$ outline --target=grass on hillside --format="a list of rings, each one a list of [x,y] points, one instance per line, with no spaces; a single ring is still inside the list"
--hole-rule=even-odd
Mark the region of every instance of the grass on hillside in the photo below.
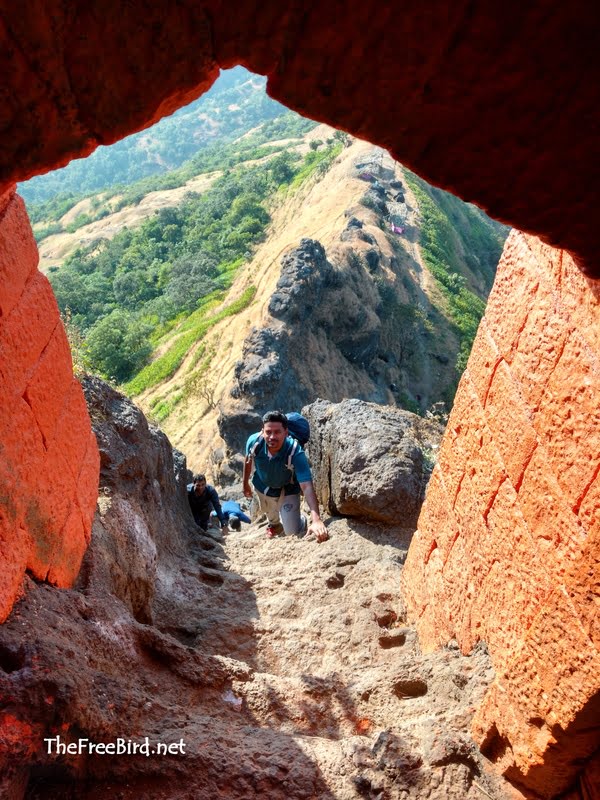
[[[328,146],[321,150],[315,150],[306,154],[303,164],[295,175],[290,184],[290,188],[292,191],[298,188],[311,176],[316,173],[322,175],[329,170],[337,156],[339,156],[343,149],[343,144],[340,142]]]
[[[256,293],[256,287],[250,285],[238,299],[212,316],[206,316],[207,310],[213,307],[214,302],[205,304],[191,315],[181,327],[182,332],[173,344],[167,351],[141,370],[133,379],[124,385],[123,389],[130,396],[135,396],[170,378],[181,365],[190,348],[204,337],[210,328],[222,320],[240,312],[250,305]],[[219,297],[219,293],[214,293],[210,300],[215,301]],[[224,293],[220,293],[221,299]]]
[[[406,170],[406,179],[418,202],[421,215],[421,249],[425,263],[436,281],[448,305],[448,310],[460,340],[460,347],[455,368],[461,373],[464,371],[480,321],[485,311],[486,302],[466,286],[467,280],[459,271],[460,229],[449,218],[450,208],[447,202],[436,203],[425,189],[423,182]],[[477,217],[476,235],[480,244],[485,240],[487,247],[492,253],[497,251],[496,264],[502,248],[499,237],[493,234],[491,228],[486,233],[479,217]],[[469,252],[471,242],[467,241],[464,250]]]

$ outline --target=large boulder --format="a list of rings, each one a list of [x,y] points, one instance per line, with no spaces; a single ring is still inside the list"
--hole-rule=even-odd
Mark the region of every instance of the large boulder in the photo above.
[[[386,524],[412,528],[416,524],[443,430],[440,424],[396,407],[382,406],[354,399],[335,404],[320,399],[303,409],[311,425],[311,437],[308,449],[319,502],[330,514],[379,520]]]
[[[78,586],[99,593],[106,592],[120,599],[139,622],[148,623],[155,618],[155,606],[162,603],[160,586],[167,581],[165,575],[176,570],[175,555],[184,551],[187,541],[196,531],[185,493],[185,483],[189,476],[184,457],[172,449],[168,439],[159,429],[149,426],[142,412],[131,401],[98,378],[87,376],[82,383],[100,454],[100,498],[92,529],[92,541],[84,559]]]
[[[334,271],[326,256],[325,250],[320,242],[303,237],[299,246],[285,255],[281,262],[281,274],[276,289],[271,298],[268,309],[272,316],[290,323],[304,322],[311,318],[314,308],[319,306],[323,292],[333,277]]]
[[[290,349],[299,344],[295,336],[295,329],[282,324],[275,324],[269,327],[252,329],[243,345],[242,358],[235,366],[235,383],[230,394],[236,399],[250,398],[252,407],[266,410],[282,407],[299,407],[308,401],[308,395],[301,383],[300,377],[290,365]],[[229,444],[234,444],[227,437],[223,436]],[[221,435],[226,430],[220,426]],[[254,430],[254,420],[250,425]]]

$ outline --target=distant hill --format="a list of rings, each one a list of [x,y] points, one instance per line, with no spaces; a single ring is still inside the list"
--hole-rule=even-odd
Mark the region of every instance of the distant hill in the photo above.
[[[379,148],[313,122],[267,101],[263,79],[235,70],[225,74],[210,113],[194,104],[164,121],[176,126],[161,134],[160,124],[138,136],[135,146],[144,157],[166,146],[156,173],[93,193],[54,196],[42,203],[27,203],[43,262],[68,328],[77,369],[90,369],[119,383],[186,454],[192,468],[205,468],[209,460],[221,485],[236,477],[238,465],[232,456],[262,408],[296,409],[318,397],[333,401],[352,396],[425,414],[449,409],[483,312],[507,230],[476,208],[426,184]],[[166,144],[185,140],[188,154]],[[178,140],[176,123],[188,132]]]
[[[44,202],[56,196],[72,193],[81,196],[97,192],[118,184],[129,184],[145,177],[166,173],[180,166],[200,151],[217,141],[221,144],[234,140],[262,122],[278,117],[286,111],[283,106],[269,98],[265,92],[266,78],[252,74],[240,66],[223,72],[211,89],[200,98],[148,129],[132,135],[109,147],[99,146],[88,158],[75,160],[62,169],[36,177],[19,185],[18,191],[28,204]]]

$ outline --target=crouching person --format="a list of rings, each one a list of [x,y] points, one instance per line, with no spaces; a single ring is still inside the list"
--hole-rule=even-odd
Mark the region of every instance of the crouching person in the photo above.
[[[251,523],[251,519],[248,515],[244,513],[239,503],[235,501],[226,501],[222,503],[222,508],[225,518],[230,529],[236,531],[240,531],[242,522],[249,524]]]
[[[262,430],[250,436],[247,443],[243,482],[243,490],[246,497],[252,497],[252,488],[250,482],[253,467],[252,483],[256,491],[261,511],[266,514],[268,520],[267,535],[270,539],[280,533],[313,536],[321,543],[330,537],[320,515],[309,464],[301,445],[288,434],[288,418],[280,411],[271,411],[264,415]],[[307,525],[307,521],[300,511],[301,493],[303,493],[310,510],[311,522]]]
[[[251,523],[251,519],[242,509],[240,504],[235,501],[225,501],[221,503],[222,511],[228,527],[230,530],[237,531],[241,531],[241,522]],[[210,515],[216,517],[216,513],[213,511]]]
[[[214,487],[207,484],[205,475],[201,474],[195,474],[193,483],[186,486],[189,504],[196,524],[205,532],[207,531],[210,517],[213,509],[217,517],[224,533],[227,533],[227,522],[221,507],[217,491]]]

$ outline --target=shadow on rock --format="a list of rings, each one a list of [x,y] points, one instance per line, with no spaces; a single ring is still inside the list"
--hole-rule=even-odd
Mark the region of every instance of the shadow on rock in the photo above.
[[[318,768],[287,734],[255,726],[252,715],[241,709],[232,687],[252,680],[257,655],[253,621],[257,617],[256,597],[248,581],[230,570],[220,537],[200,533],[191,516],[185,491],[188,474],[183,455],[174,452],[163,433],[149,426],[136,406],[98,379],[89,378],[84,387],[101,455],[100,495],[89,548],[75,588],[61,591],[26,579],[25,593],[0,631],[0,796],[15,799],[171,798],[332,798]]]

